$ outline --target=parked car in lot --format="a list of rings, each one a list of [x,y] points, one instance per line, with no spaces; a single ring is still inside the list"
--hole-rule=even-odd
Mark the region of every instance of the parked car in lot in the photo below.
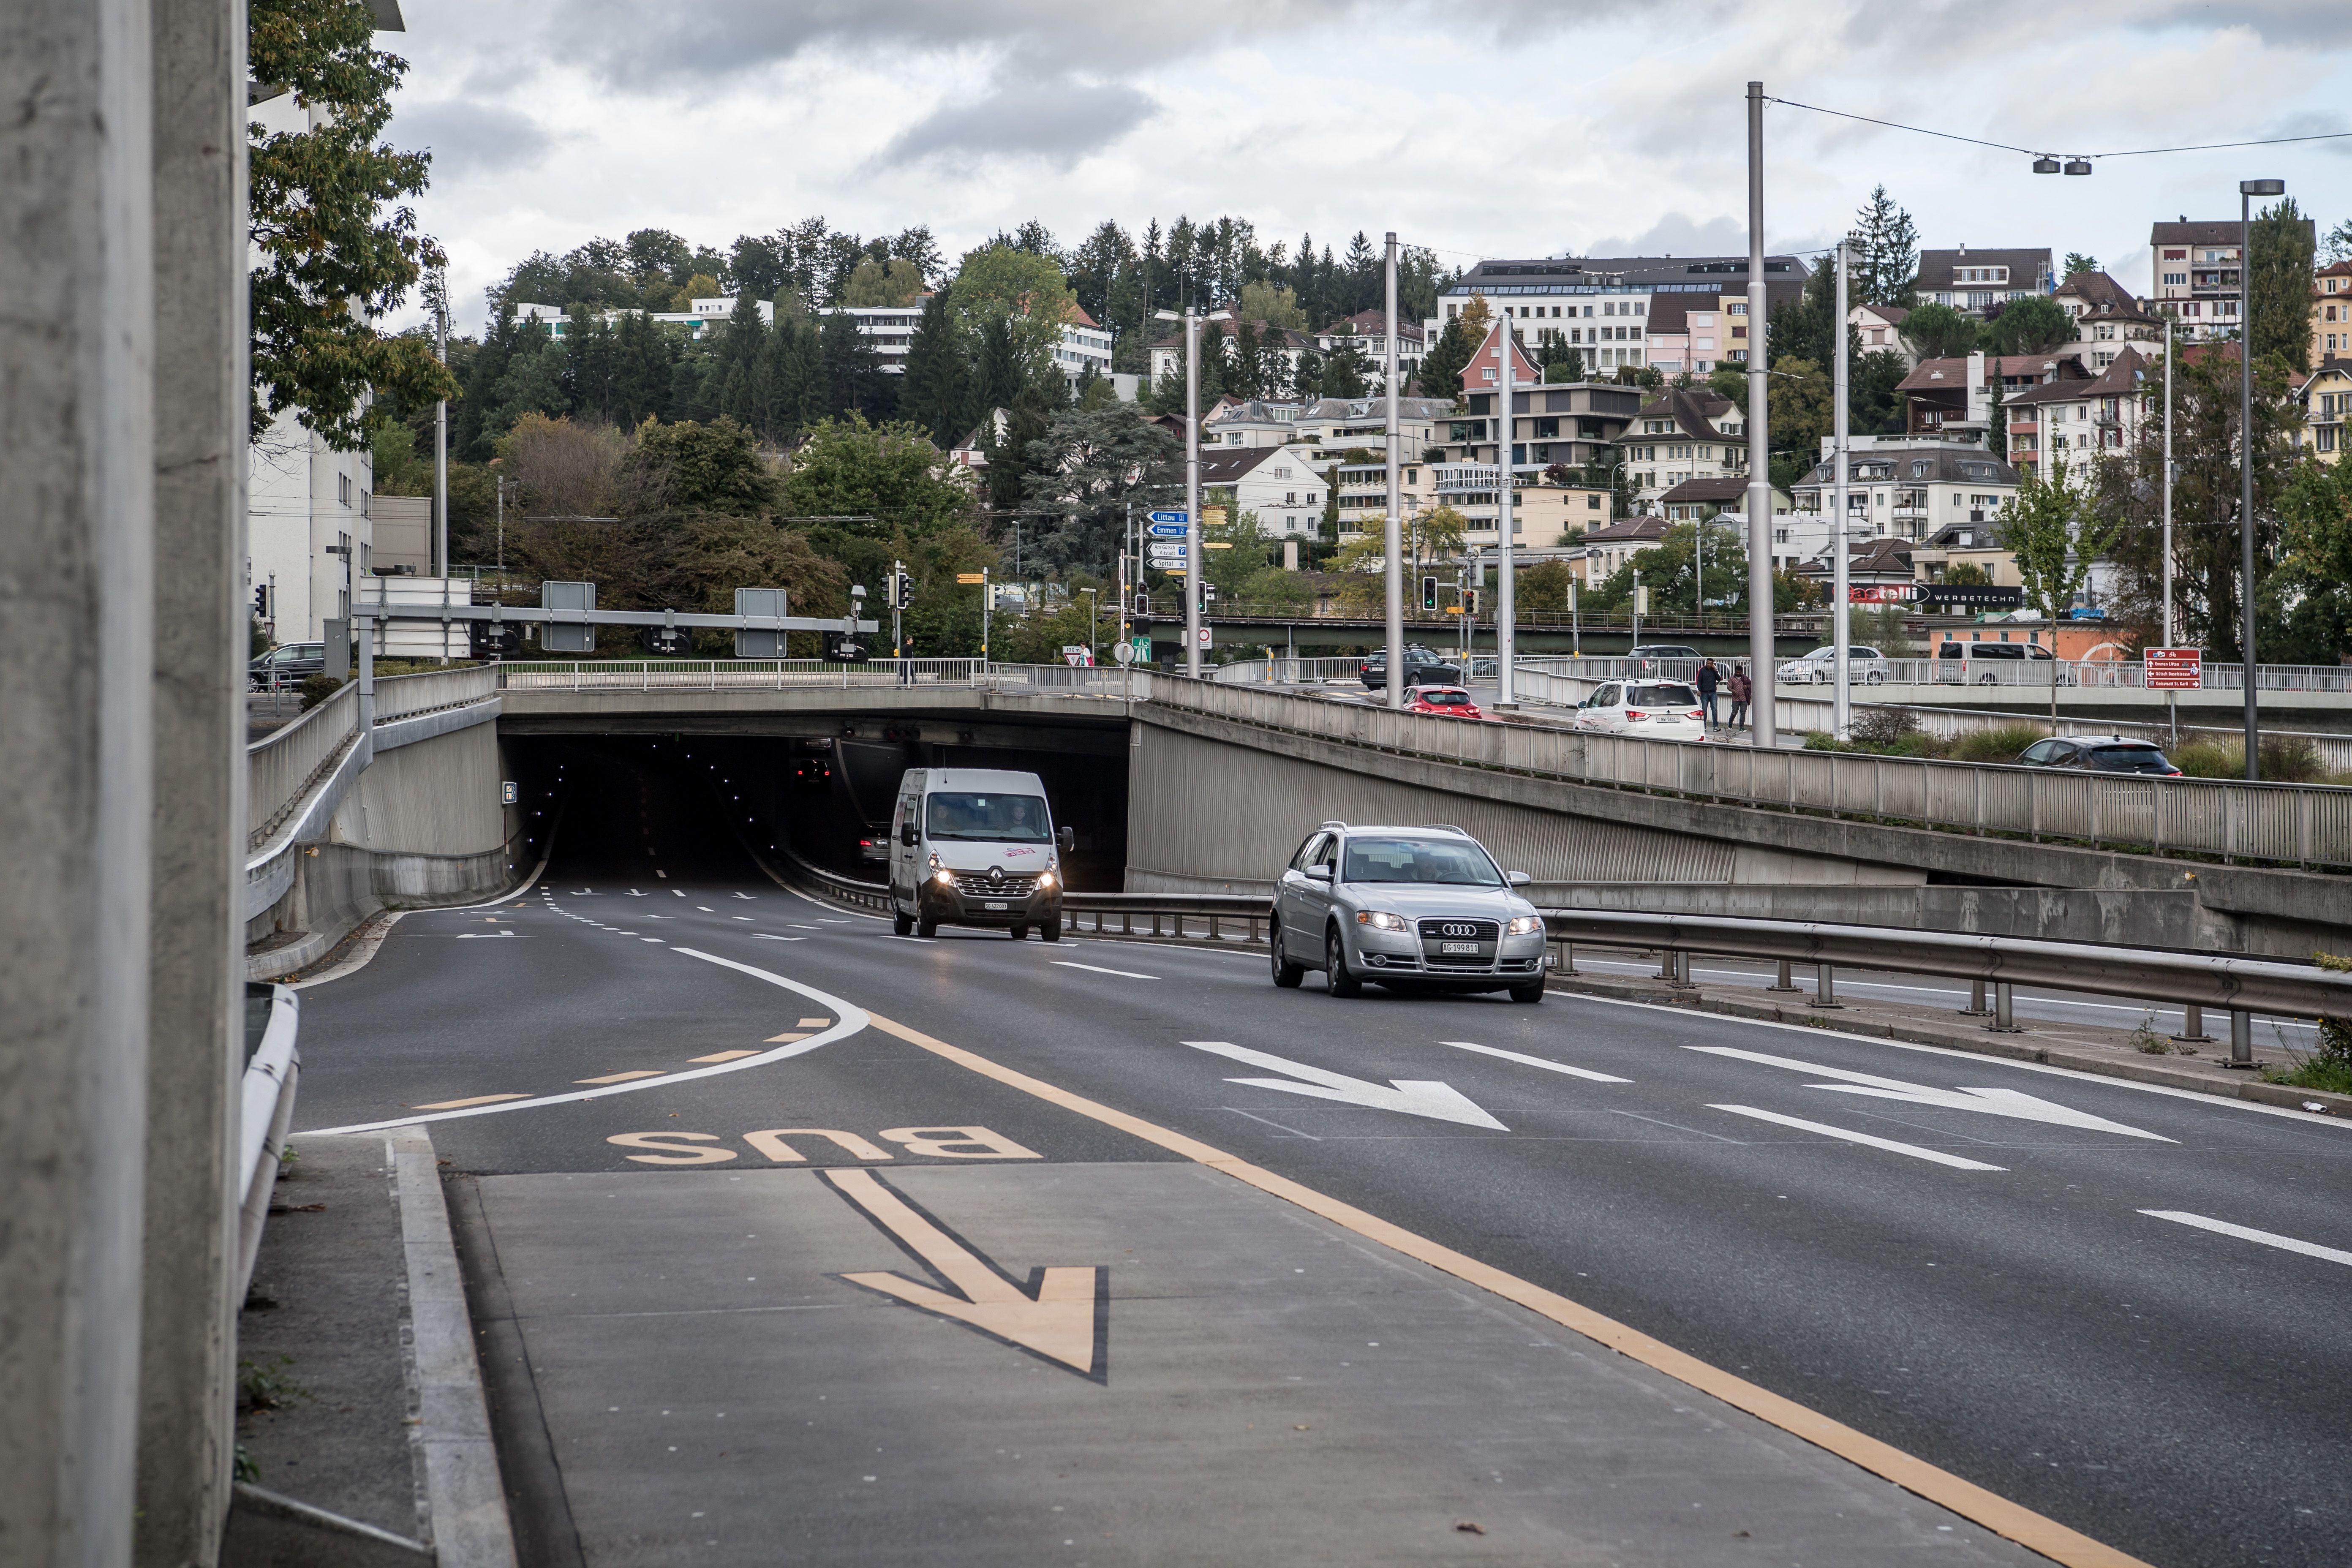
[[[249,684],[254,690],[270,689],[273,679],[279,689],[298,688],[304,679],[323,671],[325,649],[324,642],[307,642],[281,645],[251,660],[248,665]]]
[[[2030,664],[2052,665],[2053,657],[2049,649],[2034,644],[1952,640],[1937,645],[1936,680],[1983,684],[2049,684],[2052,675],[2049,668],[2029,669]],[[2074,685],[2073,673],[2060,666],[2056,670],[2056,685]]]
[[[1577,730],[1648,739],[1700,741],[1706,739],[1702,710],[1695,688],[1682,681],[1634,679],[1604,681],[1579,706],[1572,724]]]
[[[1406,689],[1404,706],[1407,711],[1469,719],[1481,719],[1485,716],[1473,701],[1467,690],[1458,686],[1415,686]]]
[[[1425,647],[1409,646],[1404,653],[1404,685],[1409,686],[1433,684],[1459,684],[1465,678],[1460,665]],[[1360,667],[1361,680],[1368,689],[1384,688],[1387,680],[1387,657],[1384,649],[1369,655]]]
[[[1796,684],[1830,684],[1834,680],[1834,647],[1822,647],[1780,666],[1776,672],[1779,681]],[[1864,645],[1849,645],[1848,682],[1873,685],[1884,684],[1889,678],[1889,664],[1878,648]]]
[[[2158,776],[2181,776],[2181,770],[2172,764],[2155,742],[2118,735],[2053,737],[2035,742],[2017,757],[2018,764],[2024,765]]]
[[[1479,841],[1454,826],[1361,826],[1328,821],[1307,837],[1278,880],[1270,921],[1272,975],[1276,986],[1296,988],[1310,968],[1325,972],[1329,995],[1356,997],[1368,981],[1393,990],[1505,991],[1517,1003],[1540,1003],[1549,959],[1543,919],[1517,889],[1529,881],[1525,872],[1504,872]]]

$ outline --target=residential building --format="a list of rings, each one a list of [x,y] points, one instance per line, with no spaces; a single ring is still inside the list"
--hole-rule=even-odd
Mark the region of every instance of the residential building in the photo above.
[[[1382,395],[1356,398],[1319,398],[1303,406],[1296,421],[1297,437],[1311,446],[1311,459],[1319,463],[1342,460],[1349,450],[1366,449],[1384,455],[1387,403]],[[1453,402],[1444,398],[1399,397],[1400,459],[1409,461],[1421,459],[1453,416]]]
[[[1317,536],[1330,487],[1298,451],[1277,446],[1202,451],[1199,473],[1203,506],[1224,506],[1234,519],[1244,512],[1255,512],[1266,537],[1276,539]]]
[[[1339,350],[1350,342],[1362,351],[1371,368],[1370,385],[1384,392],[1386,312],[1374,308],[1335,321],[1310,336],[1316,351],[1327,356]],[[1409,384],[1418,371],[1425,353],[1424,328],[1421,322],[1401,320],[1397,325],[1399,380]]]
[[[1848,542],[1847,578],[1850,596],[1853,590],[1908,585],[1916,581],[1912,548],[1907,541],[1884,537]],[[1793,574],[1813,582],[1822,590],[1825,603],[1834,582],[1833,563],[1825,547],[1821,554],[1802,561],[1793,567]]]
[[[2138,343],[2143,356],[2159,353],[2164,335],[2164,321],[2104,271],[2075,273],[2058,287],[2053,297],[2076,323],[2077,338],[2061,353],[2078,357],[2086,370],[2095,374],[2114,363],[2126,343]]]
[[[1635,555],[1662,542],[1670,525],[1664,518],[1639,517],[1615,521],[1587,531],[1580,542],[1580,547],[1568,557],[1571,572],[1586,586],[1597,585],[1630,563]]]
[[[2063,352],[2035,355],[1988,356],[1979,352],[1961,358],[1924,360],[1896,387],[1906,401],[1906,433],[1984,447],[1991,422],[1993,377],[1999,376],[2004,403],[2032,386],[2061,379],[2085,379],[2088,375],[2079,357]],[[2013,434],[2021,427],[2012,419],[2009,426]],[[2021,428],[2030,437],[2033,426],[2028,422]]]
[[[1748,478],[1743,475],[1688,479],[1666,490],[1658,500],[1656,511],[1669,522],[1706,521],[1727,513],[1744,514]],[[1793,511],[1794,503],[1790,492],[1774,488],[1772,493],[1775,514]]]
[[[2062,461],[2085,479],[2089,462],[2102,457],[2117,457],[2133,448],[2147,408],[2144,392],[2151,363],[2137,348],[2126,344],[2111,363],[2091,377],[2061,376],[2011,395],[2007,407],[2011,432],[2010,450],[2018,467],[2048,477]]]
[[[1664,336],[1672,341],[1668,352],[1684,360],[1745,357],[1745,257],[1554,258],[1482,261],[1440,296],[1437,314],[1423,324],[1432,338],[1479,295],[1493,310],[1508,312],[1539,351],[1552,342],[1580,350],[1590,371],[1605,372],[1651,363],[1647,321],[1659,296],[1696,296],[1712,301],[1705,310],[1684,298]],[[1769,298],[1774,303],[1800,289],[1808,272],[1801,259],[1781,255],[1766,258]],[[1720,317],[1739,304],[1736,332],[1691,321],[1691,313]],[[1701,351],[1696,340],[1701,335],[1736,345]]]
[[[1939,303],[1979,319],[1991,306],[2031,294],[2049,292],[2056,280],[2052,251],[2048,248],[1972,250],[1964,245],[1951,250],[1922,250],[1914,288],[1920,303]]]
[[[1692,480],[1746,476],[1747,469],[1746,414],[1744,406],[1704,387],[1669,388],[1640,406],[1622,436],[1622,461],[1628,470],[1639,511],[1654,511],[1665,493]]]
[[[1301,440],[1298,422],[1307,405],[1297,401],[1245,400],[1227,395],[1202,411],[1201,438],[1202,447],[1277,447]]]
[[[1386,516],[1386,466],[1385,458],[1372,462],[1336,462],[1325,469],[1336,485],[1338,532],[1340,538],[1381,529]],[[1399,463],[1399,495],[1400,517],[1410,517],[1434,504],[1434,468],[1417,457]]]
[[[1261,321],[1250,324],[1253,337],[1269,378],[1284,386],[1295,385],[1301,359],[1309,352],[1318,352],[1315,340],[1307,334]],[[1185,373],[1183,331],[1180,325],[1168,335],[1147,345],[1147,362],[1151,381],[1157,384],[1164,377],[1182,378]],[[1204,353],[1210,345],[1212,330],[1219,334],[1223,353],[1231,355],[1238,346],[1238,330],[1234,322],[1206,324],[1199,330]],[[1102,368],[1108,372],[1108,348]]]
[[[1865,304],[1851,307],[1848,319],[1860,341],[1863,353],[1891,352],[1902,356],[1907,367],[1916,369],[1922,356],[1904,337],[1902,329],[1911,311],[1900,306]]]
[[[2352,426],[2352,355],[2330,356],[2320,361],[2313,372],[2298,380],[2294,394],[2303,416],[2294,438],[2300,451],[2326,465],[2338,462],[2347,446],[2346,430]]]
[[[1523,479],[1558,462],[1574,467],[1608,466],[1616,444],[1645,395],[1637,389],[1593,382],[1551,384],[1542,382],[1522,342],[1515,339],[1511,464]],[[1465,415],[1447,419],[1442,447],[1445,462],[1496,465],[1500,430],[1497,400],[1501,328],[1497,322],[1464,372]]]
[[[2190,221],[2183,214],[2179,221],[2152,223],[2150,237],[2155,287],[2150,301],[2153,310],[2176,316],[2180,335],[2196,342],[2232,334],[2239,327],[2240,261],[2240,225],[2236,219]]]
[[[1850,437],[1847,503],[1850,538],[1891,538],[1911,542],[1925,542],[1953,522],[1990,522],[2012,503],[2021,481],[2018,469],[1991,457],[1979,444],[1915,436]],[[1808,560],[1826,556],[1836,473],[1831,438],[1823,437],[1822,461],[1793,487],[1794,514],[1786,542]]]
[[[2317,269],[2313,286],[2311,363],[2316,364],[2332,356],[2352,357],[2352,258]]]
[[[1113,334],[1092,319],[1082,308],[1072,302],[1053,356],[1073,388],[1090,373],[1097,378],[1108,378],[1112,371]],[[909,331],[919,316],[919,307],[908,322]]]

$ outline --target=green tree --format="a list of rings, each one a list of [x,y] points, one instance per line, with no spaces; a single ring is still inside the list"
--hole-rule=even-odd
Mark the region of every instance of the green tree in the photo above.
[[[1777,369],[1781,361],[1791,358],[1807,361],[1817,366],[1829,364],[1834,356],[1838,330],[1834,297],[1834,268],[1824,265],[1807,279],[1798,297],[1772,309],[1768,339],[1772,364]],[[1860,354],[1857,336],[1851,342],[1856,355]]]
[[[705,272],[695,272],[677,286],[677,302],[672,309],[682,310],[690,310],[693,300],[724,298],[723,287],[717,276]]]
[[[995,243],[965,256],[950,294],[950,309],[961,328],[975,334],[992,321],[1007,326],[1023,362],[1025,379],[1056,368],[1053,355],[1074,299],[1057,259],[1005,243]]]
[[[2324,237],[2325,258],[2329,265],[2352,258],[2352,218],[2339,223]]]
[[[917,538],[943,528],[971,523],[975,503],[970,488],[950,472],[943,455],[917,426],[901,424],[872,426],[860,415],[817,424],[797,452],[782,484],[787,519],[845,518],[876,520],[828,524],[831,529],[865,537],[887,539],[898,529]]]
[[[2100,268],[2097,259],[2094,257],[2079,253],[2068,252],[2062,269],[2062,281],[2082,274],[2098,272]]]
[[[1886,434],[1900,433],[1906,425],[1905,401],[1897,389],[1910,370],[1905,357],[1890,350],[1874,350],[1853,361],[1849,391],[1852,427],[1858,433]],[[1744,402],[1744,386],[1738,396]]]
[[[1466,316],[1449,321],[1423,360],[1418,377],[1424,396],[1458,400],[1462,395],[1462,374],[1481,343],[1483,335],[1467,323]]]
[[[1855,227],[1862,237],[1859,258],[1850,279],[1850,297],[1854,303],[1901,307],[1910,303],[1917,268],[1917,228],[1910,215],[1889,197],[1882,183],[1857,214]]]
[[[391,118],[389,94],[406,72],[405,61],[373,47],[374,15],[361,0],[255,0],[248,11],[247,70],[252,79],[288,89],[302,107],[326,110],[303,130],[268,133],[257,120],[248,131],[248,199],[251,427],[257,437],[275,411],[285,410],[339,449],[360,450],[390,414],[369,405],[371,390],[386,391],[410,407],[457,396],[458,386],[421,337],[385,335],[373,323],[399,306],[425,272],[446,265],[438,243],[417,233],[413,209],[383,205],[425,189],[430,155],[400,152],[376,140]]]
[[[2016,499],[2002,511],[2001,544],[2014,558],[2025,600],[2053,628],[2066,616],[2090,579],[2095,564],[2115,544],[2120,524],[2101,512],[2085,489],[2069,480],[2065,461],[2053,456],[2047,479],[2033,470],[2024,470]],[[2050,716],[2055,721],[2057,679],[2054,663],[2051,674]]]
[[[1925,359],[1961,358],[1978,347],[1980,330],[1979,322],[1951,307],[1933,302],[1916,307],[1899,329],[1906,342]]]
[[[1833,416],[1831,376],[1819,363],[1789,354],[1774,360],[1768,384],[1769,432],[1774,454],[1795,458],[1800,473],[1820,462],[1821,438],[1832,433]]]
[[[2045,353],[2075,339],[2077,324],[2054,300],[2046,295],[2033,294],[2009,300],[1985,327],[1982,345],[1988,353],[2006,355]]]
[[[859,327],[857,319],[841,310],[826,314],[818,333],[818,348],[824,376],[824,405],[827,415],[836,418],[851,414],[873,419],[886,419],[892,410],[898,378],[886,375],[870,338]]]
[[[2311,291],[2314,265],[2314,225],[2290,196],[2262,211],[2251,228],[2250,333],[2255,363],[2275,355],[2296,372],[2309,372]]]
[[[1255,280],[1243,284],[1235,311],[1238,319],[1245,322],[1264,321],[1276,327],[1302,331],[1307,330],[1308,321],[1295,289],[1264,280]]]
[[[760,453],[751,430],[724,416],[706,425],[692,420],[666,426],[650,420],[639,428],[633,463],[641,473],[656,477],[670,504],[679,509],[750,517],[766,516],[775,509],[780,490],[773,468]]]
[[[904,307],[914,302],[923,290],[924,279],[920,268],[912,261],[896,258],[878,260],[868,257],[853,270],[843,290],[842,305],[852,308]]]
[[[2259,644],[2267,658],[2279,663],[2335,664],[2352,648],[2352,464],[2305,461],[2298,465],[2279,502],[2284,556],[2267,595]]]
[[[950,320],[944,290],[929,296],[910,341],[898,410],[900,416],[928,431],[934,444],[944,450],[959,441],[977,417],[971,409],[971,373],[966,339]]]
[[[1178,440],[1162,427],[1148,422],[1130,406],[1120,405],[1100,410],[1077,409],[1055,415],[1043,437],[1032,445],[1023,487],[1023,508],[1034,516],[1031,550],[1037,560],[1058,569],[1082,567],[1109,577],[1124,540],[1129,511],[1140,512],[1179,493],[1181,451]]]

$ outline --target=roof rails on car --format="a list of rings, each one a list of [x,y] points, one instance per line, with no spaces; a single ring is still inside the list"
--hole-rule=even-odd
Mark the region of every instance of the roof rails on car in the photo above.
[[[1437,824],[1420,825],[1423,830],[1448,831],[1468,837],[1466,830],[1455,825]]]
[[[1343,821],[1334,820],[1328,820],[1318,825],[1318,830],[1337,828],[1345,829],[1349,825]]]

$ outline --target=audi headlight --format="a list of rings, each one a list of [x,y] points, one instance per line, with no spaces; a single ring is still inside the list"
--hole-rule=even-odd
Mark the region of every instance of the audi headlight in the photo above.
[[[1540,916],[1514,917],[1507,924],[1507,932],[1512,935],[1522,935],[1540,932],[1544,928],[1544,923]]]
[[[1399,916],[1390,912],[1367,910],[1359,912],[1356,917],[1358,922],[1381,931],[1402,931],[1406,929],[1405,921]]]

